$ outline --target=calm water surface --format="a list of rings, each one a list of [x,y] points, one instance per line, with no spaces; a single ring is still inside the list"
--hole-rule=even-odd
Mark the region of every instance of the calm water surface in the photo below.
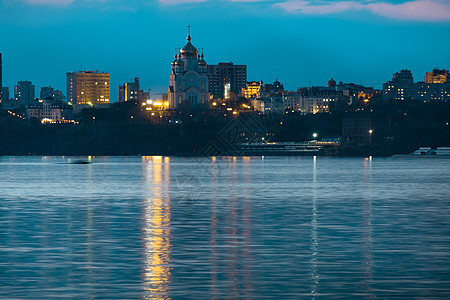
[[[159,157],[91,157],[94,163],[86,165],[68,164],[79,157],[0,157],[0,299],[236,299],[319,299],[342,298],[450,298],[450,159],[362,158],[345,159],[318,157],[187,158]]]

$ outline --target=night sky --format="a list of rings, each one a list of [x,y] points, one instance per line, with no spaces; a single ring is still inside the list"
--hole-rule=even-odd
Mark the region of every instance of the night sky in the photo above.
[[[424,73],[436,67],[449,69],[450,65],[450,0],[426,0],[410,1],[388,0],[323,1],[269,0],[264,1],[246,0],[241,1],[203,0],[0,0],[0,51],[3,55],[3,86],[10,86],[10,97],[17,80],[31,80],[36,86],[36,97],[41,86],[51,85],[65,93],[66,72],[81,70],[98,70],[111,73],[111,99],[115,102],[117,98],[117,86],[135,77],[140,77],[142,89],[152,88],[152,93],[167,92],[170,70],[175,48],[184,46],[188,24],[192,25],[192,43],[199,48],[204,48],[205,60],[210,64],[230,61],[248,66],[248,80],[258,80],[262,77],[265,82],[272,82],[277,77],[290,91],[300,86],[323,85],[332,77],[337,81],[361,83],[378,88],[396,72],[403,68],[411,69],[416,81],[423,81]]]

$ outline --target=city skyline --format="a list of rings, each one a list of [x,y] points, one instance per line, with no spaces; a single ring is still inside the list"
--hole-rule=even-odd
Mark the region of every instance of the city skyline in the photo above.
[[[193,42],[196,47],[204,49],[208,64],[231,62],[248,66],[248,81],[263,78],[264,82],[273,82],[277,77],[289,91],[301,86],[325,85],[330,78],[340,81],[360,83],[380,89],[393,73],[405,68],[412,70],[415,81],[422,81],[425,74],[434,68],[449,69],[449,63],[444,51],[433,51],[434,46],[445,50],[450,44],[447,39],[435,40],[450,33],[449,5],[442,1],[394,1],[389,14],[380,12],[381,2],[374,6],[361,2],[295,2],[216,2],[184,3],[177,1],[150,2],[145,6],[142,1],[125,2],[121,1],[72,1],[31,0],[27,1],[3,1],[0,5],[0,28],[4,36],[0,51],[3,55],[3,85],[12,89],[18,81],[29,80],[38,88],[50,85],[65,92],[65,74],[72,71],[97,70],[111,74],[111,101],[116,102],[118,86],[135,77],[140,77],[143,89],[152,88],[152,94],[167,92],[171,62],[176,48],[184,46],[187,24],[191,24]],[[400,12],[399,7],[411,12]]]

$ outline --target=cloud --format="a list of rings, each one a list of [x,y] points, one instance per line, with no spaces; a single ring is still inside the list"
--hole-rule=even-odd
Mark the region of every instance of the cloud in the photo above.
[[[159,3],[167,5],[173,5],[186,4],[199,3],[206,2],[209,0],[158,0]]]
[[[273,0],[226,0],[229,2],[233,2],[248,3],[264,2],[273,2]]]
[[[62,6],[71,4],[74,0],[22,0],[22,1],[30,4],[39,5],[60,5]]]
[[[383,17],[401,20],[410,20],[434,22],[450,22],[450,0],[407,0],[401,3],[391,3],[395,0],[339,0],[335,1],[327,0],[156,0],[158,2],[163,5],[172,6],[186,4],[196,4],[209,2],[244,3],[265,3],[270,6],[279,8],[290,13],[312,15],[323,15],[338,14],[347,12],[366,11]],[[78,3],[97,3],[112,2],[120,4],[126,3],[130,4],[128,0],[10,0],[24,2],[33,5],[44,5],[65,6]],[[148,3],[153,0],[134,0],[138,3]],[[131,7],[131,6],[116,5],[115,7]],[[273,4],[267,4],[269,2],[280,2]],[[132,8],[136,11],[136,5]]]
[[[450,21],[450,2],[445,0],[419,0],[404,2],[399,4],[395,4],[384,2],[365,2],[367,3],[352,1],[322,2],[315,2],[299,0],[290,0],[285,2],[275,4],[275,6],[280,8],[288,12],[295,13],[313,15],[318,15],[335,14],[350,11],[367,10],[374,14],[389,18],[404,20],[437,21]]]
[[[374,3],[366,5],[372,13],[386,17],[404,20],[440,21],[450,21],[450,2],[448,1],[418,0],[420,1],[412,1],[403,3],[398,5],[394,5],[389,3]]]

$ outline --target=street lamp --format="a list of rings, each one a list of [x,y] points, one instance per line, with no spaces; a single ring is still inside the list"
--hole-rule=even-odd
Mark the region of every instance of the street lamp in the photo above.
[[[318,134],[317,133],[313,133],[313,138],[317,138]]]

